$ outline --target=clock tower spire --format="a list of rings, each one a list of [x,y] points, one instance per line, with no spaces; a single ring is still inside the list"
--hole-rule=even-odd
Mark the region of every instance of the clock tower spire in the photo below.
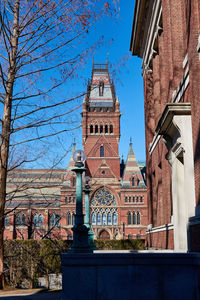
[[[87,94],[83,101],[82,128],[83,129],[82,136],[84,150],[87,156],[87,167],[92,178],[102,183],[105,179],[119,182],[120,178],[120,165],[119,150],[120,128],[120,119],[119,100],[115,93],[115,88],[113,82],[111,81],[108,67],[108,63],[102,64],[93,63],[92,75],[91,79],[88,83]]]

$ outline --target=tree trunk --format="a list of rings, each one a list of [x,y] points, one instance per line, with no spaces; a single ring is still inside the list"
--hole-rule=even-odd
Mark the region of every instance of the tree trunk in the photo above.
[[[18,44],[19,28],[19,0],[15,0],[14,6],[13,27],[13,34],[11,40],[10,57],[10,61],[7,79],[6,82],[6,87],[4,103],[4,111],[2,121],[2,132],[0,150],[0,288],[4,288],[4,248],[3,244],[4,222],[4,215],[6,195],[6,185],[7,171],[9,151],[9,146],[11,130],[11,113],[12,103],[13,87],[15,79],[16,71],[16,61]]]

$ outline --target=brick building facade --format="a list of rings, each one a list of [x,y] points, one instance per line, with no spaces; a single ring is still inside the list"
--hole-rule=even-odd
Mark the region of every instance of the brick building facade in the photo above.
[[[90,209],[92,229],[95,233],[95,238],[110,239],[144,238],[147,224],[147,206],[145,174],[141,172],[133,151],[132,142],[130,142],[127,160],[120,163],[119,150],[120,128],[120,117],[119,100],[115,93],[114,85],[111,81],[107,64],[93,64],[91,81],[89,81],[86,96],[83,101],[82,122],[82,140],[84,151],[87,157],[85,167],[87,168],[86,175],[91,177]],[[73,156],[76,146],[74,145],[67,170],[17,170],[11,173],[8,177],[7,189],[10,194],[10,202],[8,197],[7,212],[11,211],[5,219],[5,238],[24,238],[57,237],[65,239],[72,239],[72,232],[71,228],[74,223],[75,207],[75,192],[76,180],[75,173],[70,170],[74,167]],[[18,187],[16,198],[16,187]]]
[[[185,251],[190,250],[195,251],[200,250],[199,234],[200,230],[200,140],[200,11],[200,0],[154,0],[136,0],[135,7],[131,41],[131,53],[142,58],[142,72],[144,83],[144,94],[145,116],[147,176],[148,196],[148,243],[150,247],[169,248],[179,251]]]

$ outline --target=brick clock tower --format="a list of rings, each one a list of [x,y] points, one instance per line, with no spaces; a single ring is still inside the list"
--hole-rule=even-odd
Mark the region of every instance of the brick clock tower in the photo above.
[[[110,78],[108,64],[93,64],[91,81],[88,82],[87,93],[83,100],[82,125],[82,142],[85,153],[87,157],[86,162],[86,166],[87,170],[86,175],[91,177],[90,212],[91,210],[91,224],[96,238],[109,239],[118,239],[144,237],[146,228],[147,220],[146,186],[145,181],[136,160],[132,147],[131,142],[127,159],[126,164],[122,161],[120,165],[119,149],[120,131],[120,117],[119,100],[115,93],[115,88],[113,83]],[[72,161],[71,158],[66,177],[65,183],[62,188],[61,197],[63,205],[63,209],[67,209],[67,227],[73,224],[73,215],[75,210],[74,201],[69,201],[69,198],[74,199],[73,195],[75,191],[74,186],[74,176],[71,171]],[[75,152],[75,144],[73,150]]]

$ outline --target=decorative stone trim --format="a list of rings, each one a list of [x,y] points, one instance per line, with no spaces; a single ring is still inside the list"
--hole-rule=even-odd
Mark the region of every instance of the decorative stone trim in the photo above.
[[[153,140],[152,141],[149,146],[149,153],[151,156],[153,152],[160,139],[161,135],[160,135],[156,133],[154,136]]]
[[[200,34],[198,38],[197,52],[200,53]]]
[[[187,66],[183,77],[180,83],[178,88],[173,93],[172,98],[172,102],[175,103],[179,102],[181,99],[183,95],[189,84],[189,67]],[[187,59],[186,62],[184,58],[183,66],[185,64],[187,64]]]
[[[146,231],[146,234],[154,233],[159,232],[170,230],[173,230],[174,229],[174,225],[171,223],[166,224],[161,226],[151,228],[150,224],[151,225],[150,223],[148,226],[149,230]]]
[[[142,63],[143,75],[147,69],[149,68],[149,64],[152,58],[157,54],[154,48],[154,45],[157,37],[159,33],[162,29],[159,25],[162,14],[162,9],[161,0],[156,0],[154,4],[153,9],[154,13],[152,14],[152,18],[151,18],[149,27],[147,35],[148,37],[146,44],[144,48],[143,57],[143,65]]]

